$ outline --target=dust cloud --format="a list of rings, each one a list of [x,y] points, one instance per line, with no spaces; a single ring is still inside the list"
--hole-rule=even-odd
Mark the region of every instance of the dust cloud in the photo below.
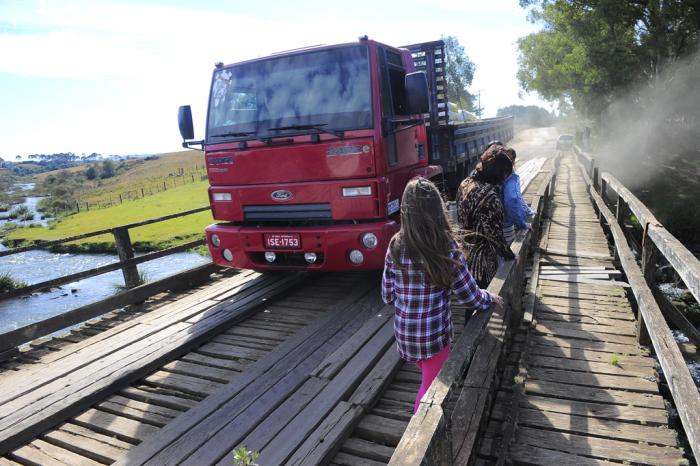
[[[664,72],[659,75],[654,84],[637,88],[612,104],[603,116],[599,134],[603,135],[602,142],[596,152],[603,169],[612,173],[632,190],[643,189],[657,177],[675,177],[676,182],[697,184],[700,167],[700,52],[691,57],[668,66]]]

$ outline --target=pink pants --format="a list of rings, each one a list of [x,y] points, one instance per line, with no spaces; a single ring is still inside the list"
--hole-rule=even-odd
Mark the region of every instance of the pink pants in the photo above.
[[[417,394],[414,406],[414,414],[418,409],[420,401],[439,372],[450,353],[450,345],[448,344],[445,348],[431,358],[416,362],[416,364],[421,370],[422,376],[421,385]]]

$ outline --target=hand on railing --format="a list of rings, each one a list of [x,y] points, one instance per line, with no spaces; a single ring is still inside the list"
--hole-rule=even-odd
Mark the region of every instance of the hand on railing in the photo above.
[[[490,295],[492,300],[492,304],[501,305],[503,305],[504,301],[504,299],[499,295],[494,294],[489,292],[489,296]]]

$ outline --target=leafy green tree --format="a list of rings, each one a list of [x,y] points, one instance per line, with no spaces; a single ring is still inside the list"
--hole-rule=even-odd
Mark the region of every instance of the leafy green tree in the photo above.
[[[114,164],[111,160],[104,160],[102,163],[101,169],[100,178],[104,179],[109,178],[115,176],[116,172]]]
[[[447,92],[448,100],[470,111],[473,111],[473,95],[469,93],[467,89],[472,83],[476,67],[466,54],[464,47],[460,45],[456,37],[452,36],[448,36],[441,39],[445,42]]]
[[[700,1],[632,0],[623,2],[618,0],[520,0],[521,7],[530,8],[530,20],[544,24],[542,30],[519,40],[520,53],[518,77],[522,88],[527,91],[535,91],[549,101],[569,101],[584,115],[598,119],[612,101],[635,84],[654,84],[663,68],[668,64],[694,51],[700,37]]]
[[[92,165],[85,171],[85,175],[86,179],[90,180],[94,180],[97,176],[97,171],[94,165]]]

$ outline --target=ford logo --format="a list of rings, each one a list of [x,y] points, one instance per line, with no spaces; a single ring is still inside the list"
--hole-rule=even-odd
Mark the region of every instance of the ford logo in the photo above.
[[[286,201],[292,198],[293,194],[289,191],[285,190],[278,190],[271,193],[271,198],[276,201]]]

